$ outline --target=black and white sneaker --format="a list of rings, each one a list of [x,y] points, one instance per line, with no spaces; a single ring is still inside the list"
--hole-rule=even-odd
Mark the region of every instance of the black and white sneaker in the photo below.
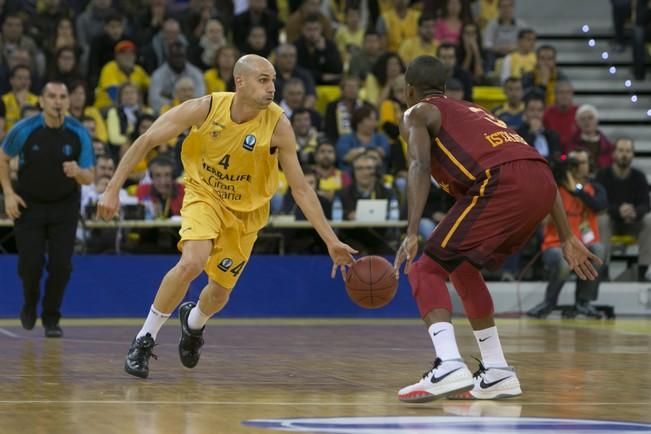
[[[188,319],[190,312],[196,305],[194,302],[184,302],[179,309],[179,317],[181,325],[181,337],[179,343],[179,354],[181,362],[186,368],[193,368],[199,363],[201,347],[204,345],[203,333],[205,326],[199,330],[192,330],[188,325]]]
[[[157,360],[157,356],[152,352],[155,345],[155,342],[151,334],[147,333],[146,335],[134,340],[130,348],[125,361],[124,369],[128,374],[142,378],[147,378],[149,373],[149,359],[152,357]]]
[[[460,359],[454,359],[443,361],[437,357],[432,368],[423,375],[420,381],[412,385],[405,387],[398,392],[399,399],[404,402],[419,403],[432,401],[452,393],[457,393],[469,390],[473,388],[473,378],[465,363]]]
[[[507,398],[518,396],[522,394],[520,384],[516,374],[514,368],[510,367],[496,368],[485,368],[480,361],[478,371],[473,374],[474,386],[471,390],[461,393],[457,393],[448,395],[448,399],[459,400],[491,400]]]

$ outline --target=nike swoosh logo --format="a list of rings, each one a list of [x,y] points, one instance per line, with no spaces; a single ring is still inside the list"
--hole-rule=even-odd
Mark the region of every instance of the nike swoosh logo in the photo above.
[[[446,330],[439,330],[441,331],[433,332],[433,336],[435,336],[445,331]]]
[[[457,371],[462,368],[458,368],[456,369],[451,371],[439,377],[438,378],[433,375],[430,381],[431,381],[431,383],[435,384],[439,382],[451,374]]]
[[[491,336],[487,337],[483,339],[479,338],[479,342],[483,342],[491,338],[489,337]]]
[[[482,381],[480,382],[480,386],[482,389],[486,389],[491,387],[511,377],[506,376],[508,377],[505,377],[496,381],[490,383],[486,383],[482,378]]]

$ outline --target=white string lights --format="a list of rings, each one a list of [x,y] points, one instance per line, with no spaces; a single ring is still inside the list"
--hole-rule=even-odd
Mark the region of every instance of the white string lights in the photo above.
[[[587,45],[591,48],[595,48],[597,44],[595,38],[591,38],[587,40]],[[608,60],[610,57],[609,51],[605,50],[600,53],[601,60]],[[630,94],[630,100],[632,104],[637,104],[639,99],[637,94]],[[608,71],[611,75],[615,75],[617,72],[617,67],[613,65],[608,66]],[[586,34],[590,33],[590,26],[587,24],[583,24],[581,28],[582,32]],[[629,79],[624,80],[624,87],[627,89],[631,89],[633,82]],[[646,115],[651,118],[651,108],[646,111]]]

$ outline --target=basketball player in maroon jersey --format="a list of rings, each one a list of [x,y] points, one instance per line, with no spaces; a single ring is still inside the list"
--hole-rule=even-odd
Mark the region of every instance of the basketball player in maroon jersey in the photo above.
[[[479,270],[484,267],[497,268],[529,239],[542,219],[550,213],[562,240],[564,258],[581,279],[596,279],[597,272],[592,263],[601,263],[571,232],[552,174],[545,160],[514,131],[480,107],[444,97],[446,74],[444,65],[432,56],[420,56],[411,63],[406,72],[406,95],[409,108],[404,115],[403,135],[408,142],[409,159],[408,186],[408,227],[406,237],[397,253],[394,266],[397,274],[402,263],[407,261],[405,269],[421,316],[426,323],[436,354],[434,365],[418,382],[399,391],[399,399],[408,402],[427,402],[444,396],[455,399],[495,399],[521,395],[520,384],[515,372],[505,360],[493,318],[493,302]],[[482,360],[478,371],[473,376],[460,356],[451,322],[451,300],[445,283],[448,276],[458,293],[480,349]],[[413,264],[418,250],[418,228],[430,187],[430,175],[457,201],[426,242],[423,255]]]

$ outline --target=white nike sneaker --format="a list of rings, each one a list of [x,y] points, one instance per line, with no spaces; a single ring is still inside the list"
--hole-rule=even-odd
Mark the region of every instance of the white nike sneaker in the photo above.
[[[426,372],[418,383],[405,387],[398,392],[399,399],[404,402],[415,403],[429,402],[452,393],[458,393],[472,389],[474,384],[472,375],[463,360],[459,359],[454,359],[443,361],[439,358],[435,359],[432,369]]]
[[[461,393],[449,394],[446,398],[456,400],[490,400],[514,397],[522,394],[520,384],[513,367],[495,368],[485,368],[480,361],[478,371],[473,374],[474,382],[474,386],[471,390]]]

